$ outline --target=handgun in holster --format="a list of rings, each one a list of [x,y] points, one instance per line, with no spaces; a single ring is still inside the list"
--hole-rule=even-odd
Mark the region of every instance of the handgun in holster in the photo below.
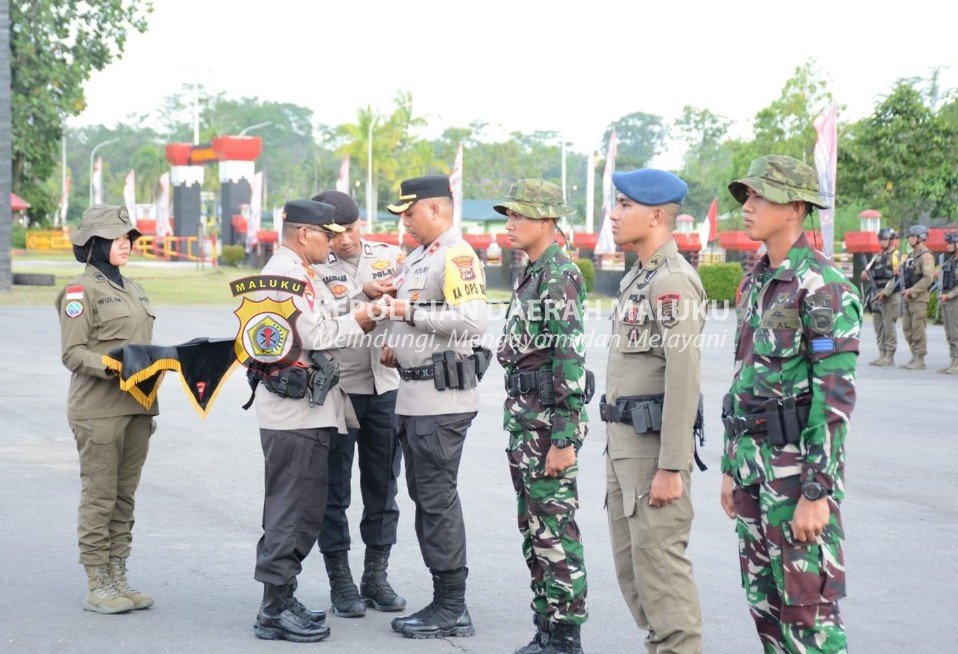
[[[310,407],[317,405],[322,406],[331,388],[338,383],[340,374],[340,366],[338,361],[333,357],[326,356],[322,351],[311,351],[309,357],[311,364],[308,383],[309,401]]]

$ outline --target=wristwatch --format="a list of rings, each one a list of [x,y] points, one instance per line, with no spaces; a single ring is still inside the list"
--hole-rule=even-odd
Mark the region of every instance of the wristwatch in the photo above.
[[[560,439],[551,441],[551,445],[556,448],[563,449],[568,447],[574,445],[574,441],[570,439]]]
[[[827,495],[831,494],[831,491],[827,490],[821,483],[814,481],[807,481],[802,483],[801,488],[802,495],[807,499],[813,501],[819,500]]]

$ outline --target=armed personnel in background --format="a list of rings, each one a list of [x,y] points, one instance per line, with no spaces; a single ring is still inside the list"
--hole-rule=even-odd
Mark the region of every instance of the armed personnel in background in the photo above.
[[[862,308],[857,290],[833,262],[811,247],[803,231],[804,220],[816,207],[827,208],[819,196],[818,175],[812,167],[788,156],[772,155],[753,160],[746,177],[730,183],[729,192],[742,205],[748,237],[765,242],[768,251],[752,268],[742,293],[736,337],[735,368],[731,388],[723,403],[725,446],[722,458],[721,508],[736,521],[741,578],[749,607],[765,652],[797,654],[845,654],[847,640],[837,601],[846,594],[840,504],[844,494],[845,439],[855,400],[855,382]]]
[[[576,454],[587,433],[588,374],[585,365],[582,311],[586,304],[586,288],[580,272],[556,241],[556,220],[574,212],[564,204],[562,189],[542,179],[524,179],[512,185],[505,200],[493,208],[507,217],[505,230],[514,248],[528,254],[529,262],[517,277],[497,356],[505,371],[504,427],[510,434],[506,452],[517,500],[518,522],[524,558],[531,574],[533,616],[537,631],[532,641],[515,654],[581,654],[580,626],[588,619],[586,604],[587,587],[582,540],[575,518],[578,505]]]
[[[332,439],[329,451],[329,478],[325,519],[319,539],[330,584],[331,612],[342,617],[362,617],[367,606],[383,611],[399,611],[405,608],[405,600],[396,594],[386,578],[391,546],[396,543],[399,509],[396,499],[401,456],[393,419],[399,378],[396,371],[381,364],[379,360],[384,331],[383,325],[334,353],[340,365],[340,387],[348,393],[360,427]],[[317,267],[336,316],[347,314],[356,302],[374,301],[395,291],[391,281],[398,269],[399,249],[392,245],[363,240],[358,207],[350,196],[338,191],[325,191],[312,199],[335,207],[334,221],[345,230],[333,236],[328,260]],[[353,460],[357,445],[363,510],[360,526],[361,538],[366,547],[360,589],[356,588],[349,567],[350,534],[346,512],[350,505]]]
[[[601,419],[607,423],[607,509],[614,562],[620,589],[637,625],[647,631],[646,650],[649,654],[696,654],[702,650],[702,624],[699,597],[687,551],[692,525],[691,474],[697,432],[701,435],[700,352],[706,297],[699,275],[679,252],[672,234],[680,206],[689,188],[686,183],[671,173],[651,168],[613,174],[612,181],[619,193],[610,217],[612,236],[617,245],[631,244],[639,259],[622,279],[612,319],[612,340],[608,358],[606,388],[600,407]]]
[[[912,250],[901,266],[898,284],[904,304],[904,310],[902,314],[903,331],[912,355],[911,360],[899,367],[911,370],[921,370],[926,368],[924,360],[927,350],[927,309],[930,297],[929,290],[935,280],[935,261],[925,242],[929,236],[928,228],[923,225],[914,225],[908,229],[908,240]],[[890,297],[894,291],[896,279],[887,283],[879,297]]]
[[[325,625],[325,612],[308,611],[294,596],[302,563],[316,543],[324,522],[328,473],[328,455],[331,439],[347,434],[347,427],[358,427],[349,399],[338,385],[338,362],[324,352],[345,346],[349,340],[373,329],[378,306],[358,304],[350,313],[334,318],[315,291],[319,280],[313,266],[327,260],[331,236],[344,230],[334,222],[335,207],[308,200],[287,201],[283,213],[282,244],[263,269],[261,274],[291,278],[304,282],[301,295],[279,290],[261,293],[259,300],[290,301],[300,313],[295,322],[295,334],[273,331],[265,337],[279,340],[290,338],[302,348],[296,361],[286,367],[267,365],[259,372],[252,367],[249,374],[254,393],[260,381],[267,392],[258,394],[255,404],[265,464],[263,534],[258,543],[254,578],[265,585],[263,599],[254,627],[254,634],[260,639],[312,642],[329,637],[330,630]]]
[[[897,347],[897,335],[896,324],[899,316],[901,298],[897,284],[893,285],[891,293],[886,296],[882,292],[890,282],[897,278],[901,261],[897,246],[897,233],[890,226],[879,229],[878,236],[881,251],[873,256],[860,275],[865,284],[865,288],[871,291],[864,294],[866,306],[871,310],[879,354],[878,358],[868,364],[885,367],[894,365],[894,357]]]
[[[958,231],[945,233],[948,257],[941,267],[940,273],[939,306],[944,325],[947,342],[949,347],[950,365],[938,370],[939,373],[958,375]]]
[[[474,635],[474,629],[465,601],[467,575],[466,535],[458,489],[458,472],[466,434],[479,408],[479,381],[486,368],[489,352],[474,353],[473,343],[485,333],[487,318],[485,278],[481,261],[453,223],[453,199],[448,177],[433,175],[401,181],[401,199],[387,210],[400,216],[408,234],[421,243],[406,260],[395,282],[396,298],[385,294],[381,299],[389,314],[388,336],[382,362],[399,368],[400,383],[396,405],[409,496],[415,504],[415,527],[424,562],[433,576],[434,600],[419,612],[392,620],[392,628],[407,638],[433,638]]]

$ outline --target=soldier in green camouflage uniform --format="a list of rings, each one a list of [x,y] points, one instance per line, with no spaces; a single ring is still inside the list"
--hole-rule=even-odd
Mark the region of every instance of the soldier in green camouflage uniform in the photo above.
[[[756,263],[744,287],[739,307],[734,378],[722,410],[725,433],[721,503],[726,513],[737,520],[741,573],[749,607],[765,652],[812,653],[842,653],[848,650],[837,601],[846,594],[842,543],[844,535],[839,507],[844,494],[845,439],[855,400],[855,380],[862,312],[860,296],[838,267],[811,247],[803,232],[803,219],[816,207],[822,208],[815,169],[790,157],[772,155],[754,160],[746,177],[729,184],[730,193],[743,205],[747,235],[766,244],[768,252]]]
[[[587,297],[581,273],[555,241],[556,218],[571,214],[557,185],[538,179],[524,179],[512,185],[506,200],[493,208],[507,216],[506,231],[515,248],[526,252],[530,261],[517,278],[497,358],[505,369],[507,394],[504,413],[504,427],[510,434],[507,456],[518,503],[518,524],[522,539],[522,550],[531,574],[532,605],[537,632],[532,642],[516,654],[581,652],[580,627],[587,619],[586,597],[587,589],[583,547],[575,516],[578,506],[576,453],[587,433],[587,418],[584,406],[585,380],[582,309]]]

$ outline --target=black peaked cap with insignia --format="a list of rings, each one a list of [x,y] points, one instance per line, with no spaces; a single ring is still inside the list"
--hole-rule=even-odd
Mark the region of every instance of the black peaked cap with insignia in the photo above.
[[[335,222],[335,207],[329,204],[308,200],[292,200],[286,202],[283,211],[283,218],[285,222],[318,226],[332,233],[340,233],[346,230]]]
[[[391,204],[386,207],[391,214],[399,215],[405,212],[417,201],[430,198],[441,197],[452,197],[452,192],[449,177],[442,175],[428,175],[401,181],[400,197],[396,204]]]

